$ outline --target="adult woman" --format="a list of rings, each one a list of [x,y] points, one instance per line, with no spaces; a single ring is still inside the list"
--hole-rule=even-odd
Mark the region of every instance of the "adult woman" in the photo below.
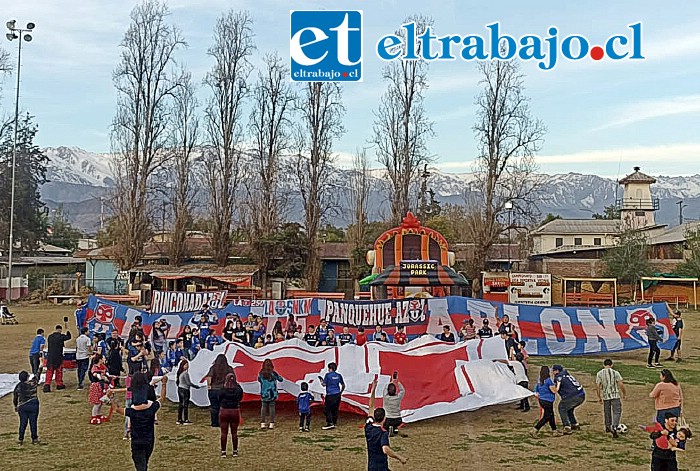
[[[233,341],[240,343],[246,343],[246,337],[247,335],[246,330],[241,320],[239,319],[235,321],[233,331]]]
[[[295,338],[295,334],[297,330],[297,324],[295,321],[294,315],[293,314],[289,314],[285,330],[286,332],[285,339],[289,340],[290,339]]]
[[[555,397],[555,387],[550,375],[550,371],[548,366],[542,366],[540,371],[539,378],[534,390],[542,411],[542,415],[540,419],[530,432],[530,435],[535,439],[540,429],[548,422],[552,431],[556,435],[556,426],[553,408]]]
[[[243,391],[236,379],[235,373],[231,372],[226,375],[224,386],[219,392],[219,399],[220,405],[219,420],[221,432],[220,440],[221,450],[221,458],[226,457],[227,441],[228,430],[231,429],[232,448],[233,457],[238,456],[238,435],[237,433],[241,418],[240,413],[240,402],[243,396]]]
[[[194,387],[194,388],[198,389],[201,387],[192,383],[189,373],[189,362],[183,358],[179,365],[176,378],[176,384],[178,388],[178,416],[177,425],[190,425],[189,416],[190,388]]]
[[[156,320],[153,324],[152,328],[151,341],[155,353],[156,359],[160,352],[164,351],[168,333],[171,327],[164,321]]]
[[[655,399],[655,408],[657,412],[656,421],[660,424],[664,425],[665,413],[668,412],[674,413],[676,417],[680,416],[683,405],[683,396],[681,388],[677,381],[672,374],[670,370],[666,369],[662,369],[660,373],[660,382],[658,382],[648,396]]]
[[[653,317],[646,318],[646,332],[649,345],[649,351],[647,361],[647,368],[652,368],[662,366],[659,362],[660,350],[657,344],[663,340],[656,328],[655,321]],[[651,363],[653,359],[654,364]]]
[[[183,332],[180,336],[180,338],[183,342],[183,349],[187,358],[191,360],[191,354],[190,352],[192,345],[193,336],[191,327],[188,325],[186,325],[183,330]]]
[[[225,354],[219,354],[216,358],[205,378],[208,384],[208,395],[210,403],[211,427],[220,427],[219,418],[220,409],[219,398],[219,391],[223,388],[227,374],[233,372],[233,368],[228,363]]]
[[[258,380],[261,387],[261,430],[267,427],[267,420],[268,413],[270,418],[269,428],[273,429],[275,424],[276,412],[275,402],[278,398],[277,383],[284,380],[274,369],[273,362],[269,359],[265,359],[261,370],[258,376]]]
[[[233,325],[235,324],[232,322],[234,321],[230,320],[226,322],[226,325],[222,333],[225,340],[230,342],[233,341],[234,329]]]
[[[272,340],[277,339],[277,336],[280,335],[284,338],[284,332],[282,328],[282,324],[280,320],[276,321],[272,330]]]
[[[37,371],[30,381],[28,371],[23,371],[19,373],[19,382],[16,386],[13,393],[13,403],[15,410],[18,414],[20,419],[19,430],[18,444],[22,446],[27,425],[29,423],[32,442],[32,444],[39,444],[37,425],[39,410],[39,402],[37,394],[37,388],[42,369],[39,366]]]

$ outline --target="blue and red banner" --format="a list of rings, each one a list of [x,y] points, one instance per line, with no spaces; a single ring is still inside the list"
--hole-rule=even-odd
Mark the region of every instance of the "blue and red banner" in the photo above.
[[[304,332],[312,325],[317,326],[321,319],[326,319],[338,331],[347,326],[354,335],[358,326],[364,326],[369,335],[379,324],[391,339],[397,326],[404,326],[410,340],[425,334],[439,335],[447,324],[456,335],[466,319],[473,318],[478,329],[486,318],[495,333],[504,315],[508,315],[522,339],[527,342],[526,349],[531,355],[554,355],[595,353],[631,350],[648,347],[644,323],[648,317],[653,317],[663,339],[660,348],[671,349],[676,339],[671,326],[667,305],[663,303],[606,308],[545,307],[507,304],[460,297],[441,298],[370,301],[340,301],[320,299],[268,300],[240,301],[212,311],[218,316],[219,322],[212,328],[220,335],[226,322],[235,314],[243,320],[251,314],[263,317],[269,333],[278,320],[285,328],[287,316],[291,313]],[[155,320],[165,319],[171,326],[170,337],[175,339],[187,324],[194,325],[198,312],[154,314],[91,296],[77,320],[80,326],[86,325],[92,332],[109,332],[116,328],[122,336],[126,336],[136,316],[142,316],[144,333],[149,336],[151,326]]]

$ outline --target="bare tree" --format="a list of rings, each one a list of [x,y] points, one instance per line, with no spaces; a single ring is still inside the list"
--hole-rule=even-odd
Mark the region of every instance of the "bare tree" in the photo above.
[[[231,249],[236,195],[241,171],[240,167],[242,134],[242,114],[244,102],[247,95],[247,80],[251,70],[249,59],[255,48],[253,41],[252,20],[247,12],[235,12],[231,10],[218,19],[214,31],[214,44],[207,52],[215,59],[215,65],[205,78],[205,82],[211,90],[212,94],[205,113],[206,129],[209,143],[205,158],[206,170],[205,178],[210,198],[209,210],[212,238],[212,246],[216,263],[221,266],[226,266]]]
[[[304,209],[304,217],[308,248],[308,259],[305,271],[305,281],[309,290],[317,290],[320,278],[320,261],[318,232],[323,219],[336,205],[332,196],[338,192],[333,190],[333,166],[334,156],[332,150],[334,140],[341,136],[345,131],[342,121],[345,111],[342,99],[342,89],[336,82],[310,82],[305,85],[299,104],[299,112],[301,116],[300,143],[300,150],[297,154],[295,167]]]
[[[432,122],[428,119],[423,103],[424,93],[428,86],[427,76],[428,62],[420,60],[408,60],[404,61],[393,61],[386,66],[383,73],[384,80],[388,82],[387,88],[375,113],[373,142],[376,146],[378,161],[385,167],[390,184],[389,195],[391,206],[392,223],[399,224],[411,206],[410,188],[416,183],[423,166],[432,160],[427,149],[427,140],[433,136]],[[416,22],[416,35],[422,34],[428,26],[432,25],[432,18],[416,16],[405,19],[404,23]],[[406,49],[405,29],[394,33],[405,40],[396,48]],[[415,52],[420,55],[420,44]]]
[[[198,102],[196,96],[196,88],[191,79],[191,73],[183,71],[182,75],[182,85],[175,90],[172,116],[173,120],[172,147],[174,156],[172,171],[173,191],[172,200],[174,219],[172,238],[170,250],[170,265],[179,266],[184,260],[186,256],[186,240],[188,228],[191,222],[193,201],[195,195],[194,186],[193,161],[199,137],[199,119],[197,115]]]
[[[536,205],[539,197],[540,178],[537,174],[537,167],[534,157],[541,147],[546,131],[543,122],[532,117],[529,106],[529,100],[524,94],[523,76],[516,60],[483,62],[479,64],[482,80],[483,90],[476,99],[477,119],[474,129],[480,150],[476,162],[474,187],[479,191],[469,192],[471,211],[470,237],[476,244],[474,264],[471,275],[475,275],[486,267],[487,255],[490,248],[506,232],[534,222],[539,215]],[[507,209],[508,203],[512,204],[512,209]]]
[[[261,271],[261,284],[264,292],[268,288],[267,274],[271,260],[271,254],[266,240],[278,229],[283,208],[285,202],[280,192],[280,174],[282,167],[281,156],[290,149],[291,129],[290,115],[293,111],[294,95],[288,80],[289,71],[278,54],[274,53],[264,56],[265,70],[260,73],[253,91],[253,107],[250,118],[250,132],[253,140],[252,161],[250,166],[251,174],[247,184],[248,232],[255,253],[256,261]]]
[[[111,134],[114,152],[113,167],[116,181],[114,194],[110,201],[120,236],[117,244],[117,255],[121,266],[127,268],[135,266],[141,258],[144,244],[149,236],[150,227],[148,211],[152,194],[149,184],[154,172],[161,168],[170,155],[162,150],[167,146],[170,103],[173,93],[181,84],[181,77],[171,71],[175,61],[174,53],[185,44],[178,29],[165,21],[169,13],[166,5],[156,0],[146,0],[131,11],[131,23],[121,43],[122,50],[120,62],[113,74],[113,80],[117,93],[117,107]]]
[[[352,270],[355,275],[358,271],[358,265],[363,264],[366,247],[367,227],[368,221],[367,204],[372,185],[368,159],[366,149],[358,150],[353,157],[353,166],[350,179],[349,198],[350,208],[352,212],[352,221],[347,231],[347,236],[352,248]]]

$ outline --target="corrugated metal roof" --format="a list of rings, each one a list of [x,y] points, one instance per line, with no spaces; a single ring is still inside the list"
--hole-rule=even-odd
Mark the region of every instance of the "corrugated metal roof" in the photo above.
[[[686,233],[689,231],[700,229],[700,222],[690,222],[682,225],[676,226],[667,230],[655,237],[651,239],[649,243],[652,245],[675,243],[685,242],[686,238]]]
[[[606,234],[619,233],[621,220],[589,219],[555,219],[535,230],[534,234],[567,234],[571,235],[578,234]]]
[[[249,276],[254,274],[258,271],[258,267],[254,265],[230,265],[223,267],[207,264],[199,265],[186,265],[178,267],[172,267],[165,265],[143,265],[132,268],[129,272],[135,272],[148,273],[155,277],[189,276],[196,277],[204,277],[208,278],[215,277],[240,276]]]

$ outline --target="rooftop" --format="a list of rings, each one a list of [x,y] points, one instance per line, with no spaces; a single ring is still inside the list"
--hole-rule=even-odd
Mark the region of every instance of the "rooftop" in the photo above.
[[[555,219],[537,228],[533,233],[536,234],[608,234],[619,233],[621,220],[617,219],[616,220],[596,219]]]
[[[618,182],[619,184],[636,183],[647,183],[652,184],[657,182],[655,178],[640,172],[640,167],[634,167],[634,173],[628,175],[622,179]]]

